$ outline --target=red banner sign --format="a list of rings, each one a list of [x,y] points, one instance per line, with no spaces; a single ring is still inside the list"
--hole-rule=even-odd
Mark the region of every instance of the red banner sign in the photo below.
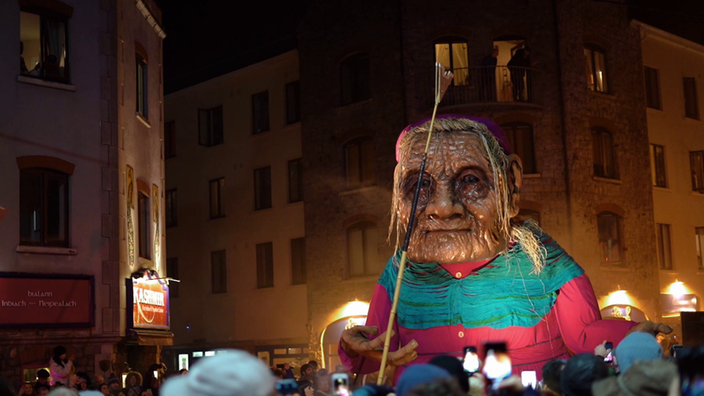
[[[145,275],[145,278],[132,278],[132,324],[134,328],[159,329],[168,330],[170,327],[169,302],[169,288],[165,281]]]
[[[89,276],[0,273],[0,327],[6,327],[20,328],[27,327],[92,327],[94,319],[93,282],[93,277]]]

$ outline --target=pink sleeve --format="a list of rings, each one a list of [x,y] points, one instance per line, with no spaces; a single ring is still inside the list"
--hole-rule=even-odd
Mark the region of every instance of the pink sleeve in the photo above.
[[[613,320],[601,320],[601,315],[592,286],[586,274],[573,279],[561,287],[554,308],[556,312],[561,333],[566,345],[574,354],[585,353],[593,353],[595,347],[605,341],[611,341],[616,346],[625,336],[628,331],[637,324],[636,322]]]
[[[387,290],[381,285],[377,283],[371,301],[367,319],[366,326],[377,326],[379,330],[378,334],[384,333],[388,324],[388,319],[391,309],[391,302],[388,296]],[[351,370],[354,374],[367,374],[379,371],[380,363],[364,357],[360,355],[353,359],[348,357],[340,345],[338,347],[338,353],[342,363]],[[391,340],[390,347],[391,351],[397,350],[399,344],[398,331]],[[373,340],[376,336],[370,336]]]

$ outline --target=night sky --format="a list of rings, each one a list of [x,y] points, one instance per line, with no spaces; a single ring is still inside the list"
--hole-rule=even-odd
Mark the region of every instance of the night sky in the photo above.
[[[156,0],[163,10],[163,23],[167,36],[164,42],[164,64],[165,94],[266,59],[296,47],[296,28],[312,0],[265,1],[219,0]],[[704,0],[628,0],[632,6],[629,10],[631,17],[694,41],[704,44]],[[617,0],[579,0],[586,1],[617,3]]]

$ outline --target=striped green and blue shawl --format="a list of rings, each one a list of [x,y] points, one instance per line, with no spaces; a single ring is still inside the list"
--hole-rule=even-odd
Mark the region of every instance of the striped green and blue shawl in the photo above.
[[[457,279],[436,263],[419,264],[410,262],[405,271],[397,312],[398,324],[408,329],[426,329],[434,327],[460,324],[467,328],[488,327],[500,329],[512,326],[533,327],[550,311],[556,301],[558,289],[571,280],[583,274],[584,270],[547,234],[540,232],[537,236],[547,251],[546,264],[540,274],[532,273],[533,265],[528,256],[516,245],[506,253],[500,255],[488,264],[481,267],[462,279]],[[393,297],[398,271],[397,264],[400,254],[389,260],[379,282],[387,290],[390,301]]]

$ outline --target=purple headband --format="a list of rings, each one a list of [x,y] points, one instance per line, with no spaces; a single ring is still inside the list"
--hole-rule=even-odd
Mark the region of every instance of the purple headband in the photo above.
[[[484,124],[491,133],[497,140],[500,146],[506,154],[511,154],[512,152],[510,144],[507,137],[500,126],[494,122],[488,119],[480,117],[462,115],[452,114],[437,115],[435,120],[448,118],[465,119]],[[400,153],[399,155],[400,143],[406,134],[413,129],[430,121],[429,117],[408,126],[402,131],[398,138],[396,145],[396,157],[397,163],[400,159]]]

